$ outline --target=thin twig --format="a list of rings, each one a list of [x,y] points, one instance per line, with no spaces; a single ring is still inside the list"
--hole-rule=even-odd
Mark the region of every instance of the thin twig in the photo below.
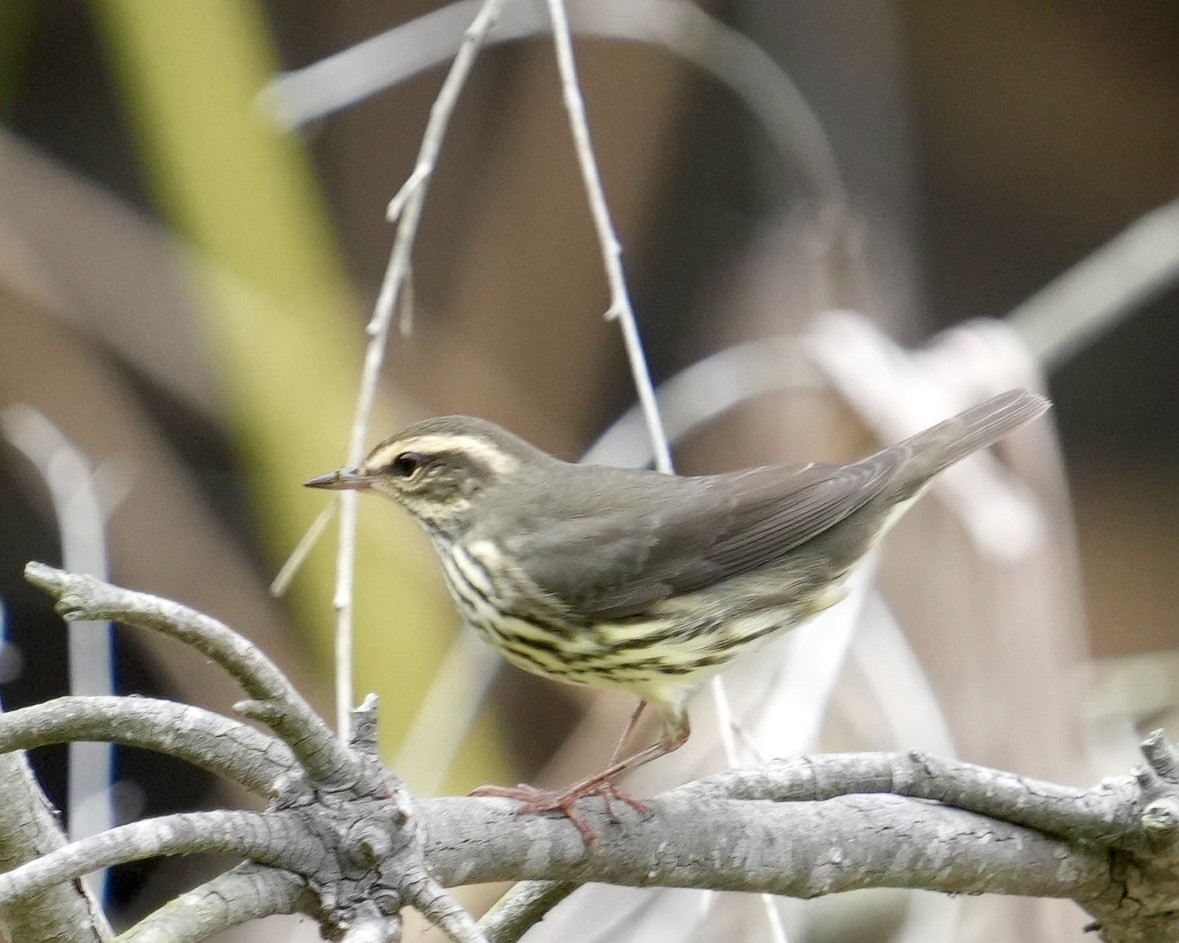
[[[573,50],[571,33],[563,0],[547,0],[564,106],[567,112],[576,155],[600,247],[611,299],[606,318],[619,320],[627,355],[655,457],[655,468],[669,475],[674,471],[670,448],[656,402],[654,388],[625,279],[621,258],[621,244],[612,222],[593,148]],[[564,893],[540,896],[524,909],[525,915],[516,922],[522,931],[537,921],[563,897]],[[517,892],[504,901],[505,909],[514,910],[518,908]],[[528,897],[531,887],[525,884],[518,894],[521,901]]]
[[[573,50],[572,36],[563,0],[547,0],[552,26],[563,100],[568,116],[576,153],[600,246],[611,297],[607,317],[619,319],[630,367],[654,452],[656,469],[668,475],[674,472],[668,439],[659,410],[641,336],[625,280],[621,257],[621,244],[613,225],[593,148]],[[723,683],[718,676],[710,686],[720,719],[721,737],[729,766],[738,765],[735,745],[729,725],[731,712]],[[776,943],[786,943],[785,931],[772,900],[764,900],[764,904],[771,935]]]
[[[563,100],[568,116],[576,154],[600,246],[611,298],[606,317],[619,320],[634,381],[655,453],[655,468],[670,475],[673,469],[669,445],[657,407],[653,385],[644,352],[640,333],[627,288],[621,260],[621,245],[612,222],[590,136],[583,97],[580,89],[569,24],[563,0],[546,0],[553,26],[554,42],[561,82]]]
[[[368,331],[369,336],[348,447],[348,465],[357,465],[363,458],[390,326],[410,270],[410,257],[428,187],[451,115],[483,41],[498,14],[504,0],[486,0],[464,35],[463,41],[433,105],[413,173],[391,203],[386,214],[398,220],[396,237]],[[353,672],[353,596],[357,515],[357,494],[346,491],[340,494],[340,531],[334,604],[337,612],[336,656],[336,708],[338,733],[343,740],[348,738],[350,714],[354,701]]]
[[[339,508],[337,501],[330,501],[309,527],[270,584],[269,590],[273,596],[280,597],[285,594],[294,576]]]

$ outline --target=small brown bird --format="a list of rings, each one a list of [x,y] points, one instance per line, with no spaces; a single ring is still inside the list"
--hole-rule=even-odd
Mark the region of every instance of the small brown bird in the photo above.
[[[680,747],[690,734],[685,698],[702,680],[778,632],[798,626],[843,598],[845,578],[939,471],[1042,414],[1050,404],[1039,394],[1018,390],[1005,393],[851,465],[773,466],[697,478],[568,463],[552,457],[491,422],[462,416],[427,419],[380,443],[361,464],[310,480],[310,488],[373,490],[396,501],[416,519],[434,541],[452,597],[468,623],[515,666],[555,680],[632,692],[641,699],[623,742],[646,704],[656,711],[662,724],[660,740],[558,796],[513,789],[497,793],[527,800],[528,810],[562,809],[592,838],[571,807],[577,798],[594,793],[617,795],[612,784],[625,772]]]

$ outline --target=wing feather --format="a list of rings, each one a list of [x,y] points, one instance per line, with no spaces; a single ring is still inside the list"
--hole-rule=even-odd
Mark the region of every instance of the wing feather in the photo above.
[[[791,468],[776,466],[709,477],[670,477],[651,472],[598,469],[596,476],[587,476],[581,467],[575,487],[591,491],[584,514],[539,529],[533,521],[516,521],[499,536],[529,581],[544,593],[565,616],[590,620],[636,616],[667,597],[691,592],[777,562],[787,553],[848,517],[881,492],[896,473],[901,456],[888,450],[850,466],[811,465]],[[539,493],[530,515],[543,515],[545,505],[560,506],[562,481],[557,480],[552,491]]]

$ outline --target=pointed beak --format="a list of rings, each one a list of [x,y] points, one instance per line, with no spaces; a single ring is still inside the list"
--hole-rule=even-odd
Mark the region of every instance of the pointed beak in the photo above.
[[[345,468],[310,479],[304,483],[306,487],[333,490],[364,490],[370,488],[373,483],[373,478],[360,473],[356,468]]]

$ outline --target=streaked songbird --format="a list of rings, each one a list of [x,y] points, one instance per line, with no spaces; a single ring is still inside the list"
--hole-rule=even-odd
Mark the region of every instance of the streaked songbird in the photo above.
[[[846,577],[940,471],[1042,414],[1050,403],[1036,393],[1014,389],[852,464],[777,465],[723,474],[691,477],[562,462],[489,421],[457,415],[425,420],[378,444],[361,464],[309,480],[310,488],[373,490],[400,504],[425,530],[437,551],[450,592],[465,620],[509,661],[527,671],[564,682],[628,691],[642,699],[621,742],[625,742],[645,704],[657,713],[662,727],[657,742],[619,761],[622,743],[606,769],[557,796],[525,788],[484,791],[524,800],[528,811],[563,809],[590,841],[592,836],[572,805],[588,794],[622,797],[613,785],[624,773],[680,747],[690,735],[685,699],[703,680],[782,631],[798,626],[843,598]]]

